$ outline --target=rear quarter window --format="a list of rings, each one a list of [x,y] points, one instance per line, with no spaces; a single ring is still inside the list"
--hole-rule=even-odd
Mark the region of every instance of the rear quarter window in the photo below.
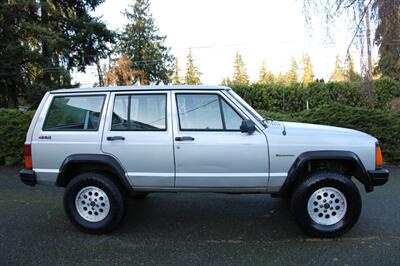
[[[94,131],[98,130],[102,109],[105,97],[104,95],[89,95],[87,96],[58,96],[54,97],[48,111],[43,127],[43,131]]]

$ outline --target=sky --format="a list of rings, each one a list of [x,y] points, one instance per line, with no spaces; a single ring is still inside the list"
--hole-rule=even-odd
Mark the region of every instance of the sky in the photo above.
[[[332,29],[332,40],[326,41],[324,28],[318,19],[314,20],[312,32],[306,27],[302,9],[303,0],[249,0],[243,1],[229,0],[151,0],[151,12],[160,31],[160,35],[167,35],[165,44],[170,47],[174,56],[178,58],[183,77],[188,49],[191,48],[195,62],[202,74],[201,79],[202,83],[211,85],[220,84],[224,77],[233,77],[233,63],[236,52],[241,54],[246,65],[251,81],[257,81],[261,64],[264,59],[268,67],[273,73],[285,72],[289,69],[292,56],[299,62],[304,53],[310,54],[316,78],[323,78],[328,81],[334,66],[335,58],[338,53],[343,63],[348,46],[353,35],[347,28],[345,18],[337,21]],[[127,22],[122,12],[135,2],[132,0],[107,0],[93,12],[102,19],[110,29],[121,31]],[[92,86],[97,80],[96,67],[90,66],[85,73],[74,73],[73,78],[75,82],[80,82],[82,86]],[[353,49],[353,55],[357,57],[357,51]]]

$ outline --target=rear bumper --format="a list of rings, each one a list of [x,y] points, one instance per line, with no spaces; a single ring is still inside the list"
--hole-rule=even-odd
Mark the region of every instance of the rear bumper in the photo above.
[[[374,186],[380,186],[384,184],[388,181],[389,175],[389,170],[382,168],[380,169],[368,171],[368,173],[371,179],[373,187]]]
[[[34,171],[30,169],[25,169],[25,168],[21,170],[20,171],[19,173],[21,181],[25,184],[30,186],[34,186],[37,184],[36,175]]]

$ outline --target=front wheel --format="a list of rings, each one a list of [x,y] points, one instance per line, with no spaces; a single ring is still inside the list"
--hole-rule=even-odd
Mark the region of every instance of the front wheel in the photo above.
[[[124,194],[117,184],[116,184],[106,176],[96,173],[83,173],[73,178],[66,188],[64,196],[64,208],[67,215],[74,225],[84,232],[98,234],[110,232],[119,224],[123,217],[125,210],[125,205]]]
[[[343,234],[352,228],[359,218],[361,211],[361,198],[358,190],[354,183],[347,177],[335,172],[326,171],[315,173],[306,178],[304,182],[300,183],[294,191],[291,201],[291,208],[300,227],[309,235],[319,237],[336,237]]]

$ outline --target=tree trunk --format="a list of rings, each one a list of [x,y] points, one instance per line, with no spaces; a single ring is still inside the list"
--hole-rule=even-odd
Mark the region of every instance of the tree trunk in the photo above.
[[[369,10],[369,6],[366,6],[365,15],[366,28],[367,48],[367,76],[368,80],[372,80],[373,76],[372,62],[371,47],[371,34],[370,25]]]
[[[96,63],[98,76],[99,82],[99,86],[102,87],[104,86],[104,82],[103,73],[101,67],[99,58],[98,60],[97,58]]]
[[[14,88],[8,87],[7,103],[7,107],[10,108],[17,108],[18,106],[17,88]]]
[[[41,41],[42,45],[42,54],[43,58],[48,61],[43,72],[44,72],[43,77],[43,81],[46,85],[50,85],[51,83],[51,67],[52,67],[49,49],[47,41],[45,36]],[[40,5],[41,13],[40,11],[41,17],[41,21],[43,25],[47,27],[49,23],[48,14],[47,1],[45,0],[40,0]]]
[[[365,88],[366,95],[370,104],[373,106],[375,98],[374,96],[372,79],[373,79],[372,59],[371,50],[371,36],[369,10],[369,5],[365,6],[365,13],[366,33],[367,57],[367,70],[365,82],[364,86]]]

